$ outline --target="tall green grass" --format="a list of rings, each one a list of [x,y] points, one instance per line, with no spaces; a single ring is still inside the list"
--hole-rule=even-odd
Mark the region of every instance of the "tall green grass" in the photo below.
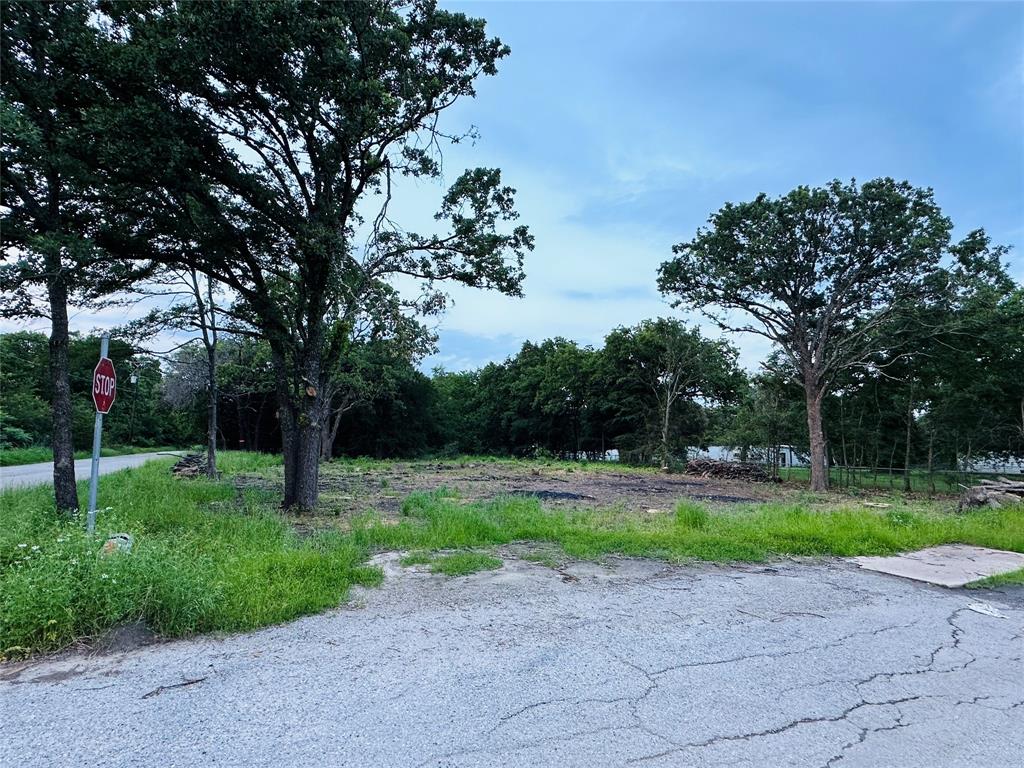
[[[396,525],[371,515],[358,519],[350,537],[361,547],[368,549],[422,550],[489,547],[522,540],[555,544],[571,557],[592,558],[610,554],[665,558],[671,560],[762,561],[778,555],[842,556],[887,554],[945,543],[959,542],[1024,552],[1024,506],[997,510],[983,510],[959,516],[926,509],[903,508],[884,513],[857,507],[818,512],[796,504],[775,503],[715,511],[689,501],[679,504],[675,515],[630,516],[614,511],[544,509],[536,499],[506,498],[467,505],[440,493],[411,495],[403,507],[404,516]]]
[[[51,490],[46,487],[0,493],[0,516],[4,522],[0,535],[0,656],[11,657],[58,648],[79,638],[95,636],[121,621],[141,619],[160,635],[179,636],[198,632],[248,630],[339,605],[352,584],[377,584],[381,571],[364,565],[367,553],[357,542],[333,533],[300,539],[281,515],[266,505],[257,493],[248,492],[239,498],[230,483],[174,479],[168,473],[169,460],[100,478],[100,501],[111,508],[99,511],[96,537],[86,537],[80,520],[63,520],[54,515]],[[135,541],[129,554],[99,555],[99,549],[107,534],[128,531]],[[221,466],[234,472],[275,461],[255,455],[224,455]]]
[[[264,490],[237,491],[230,482],[171,478],[167,460],[101,478],[98,536],[86,537],[80,521],[56,517],[49,487],[0,493],[0,656],[11,657],[58,648],[79,638],[95,636],[121,621],[141,619],[161,635],[178,636],[199,632],[247,630],[337,606],[353,584],[379,584],[381,572],[365,564],[371,552],[389,550],[415,551],[406,561],[427,563],[448,574],[468,573],[500,563],[479,551],[517,541],[537,542],[576,558],[598,558],[610,554],[663,558],[667,560],[762,561],[779,555],[844,556],[888,553],[958,542],[1024,552],[1024,506],[954,515],[928,504],[897,504],[885,512],[856,506],[815,512],[799,501],[714,509],[692,501],[680,502],[673,514],[632,515],[620,510],[547,509],[537,499],[510,497],[468,504],[449,488],[411,494],[403,503],[398,521],[371,512],[352,521],[351,530],[300,538],[277,509],[274,495]],[[225,452],[218,463],[225,474],[277,471],[278,456]],[[102,556],[97,552],[107,533],[128,532],[135,538],[131,553]]]

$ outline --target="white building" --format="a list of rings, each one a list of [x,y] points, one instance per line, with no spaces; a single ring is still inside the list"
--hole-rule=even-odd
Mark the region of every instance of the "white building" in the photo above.
[[[699,458],[724,461],[740,461],[742,452],[739,447],[727,446],[709,446],[705,449],[693,448],[688,449],[688,459]],[[780,453],[779,460],[779,466],[808,466],[809,462],[807,457],[788,445],[782,445],[777,447]],[[760,447],[752,447],[747,450],[747,457],[748,461],[762,462],[767,461],[767,449]]]

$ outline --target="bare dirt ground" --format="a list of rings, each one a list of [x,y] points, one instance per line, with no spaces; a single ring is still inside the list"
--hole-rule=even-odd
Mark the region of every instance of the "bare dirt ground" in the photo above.
[[[370,464],[338,461],[321,467],[321,513],[346,518],[372,510],[386,516],[397,516],[403,500],[411,493],[446,488],[454,491],[466,502],[489,500],[504,495],[536,497],[549,507],[619,508],[626,512],[670,511],[680,499],[691,499],[717,504],[749,503],[767,501],[785,496],[787,492],[778,486],[737,480],[713,479],[634,468],[603,465],[589,467],[507,461],[454,461],[450,462],[377,462]],[[280,492],[282,471],[278,468],[266,475],[241,477],[236,481],[240,488],[255,488],[269,492]]]

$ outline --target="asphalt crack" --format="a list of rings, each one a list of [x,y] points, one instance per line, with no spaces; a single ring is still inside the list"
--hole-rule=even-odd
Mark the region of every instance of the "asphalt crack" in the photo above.
[[[629,759],[626,764],[635,764],[657,759],[689,749],[710,747],[723,742],[746,741],[781,734],[798,727],[809,724],[841,722],[846,720],[852,713],[865,707],[894,705],[920,699],[920,695],[884,701],[862,701],[847,708],[837,715],[831,716],[805,717],[790,721],[780,726],[748,733],[729,735],[719,735],[703,741],[679,744],[674,748],[655,754]]]

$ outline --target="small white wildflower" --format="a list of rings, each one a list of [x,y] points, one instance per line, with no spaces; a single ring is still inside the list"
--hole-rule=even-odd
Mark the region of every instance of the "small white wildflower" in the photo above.
[[[40,548],[38,545],[34,545],[33,547],[32,545],[31,551],[35,552],[40,550]]]
[[[25,549],[28,545],[24,543],[20,543],[19,545],[18,543],[18,548]]]
[[[108,574],[104,573],[103,572],[100,576],[101,579],[105,579],[104,580],[109,578]]]
[[[77,559],[73,559],[70,561],[72,565],[76,565],[78,564],[78,560]]]

